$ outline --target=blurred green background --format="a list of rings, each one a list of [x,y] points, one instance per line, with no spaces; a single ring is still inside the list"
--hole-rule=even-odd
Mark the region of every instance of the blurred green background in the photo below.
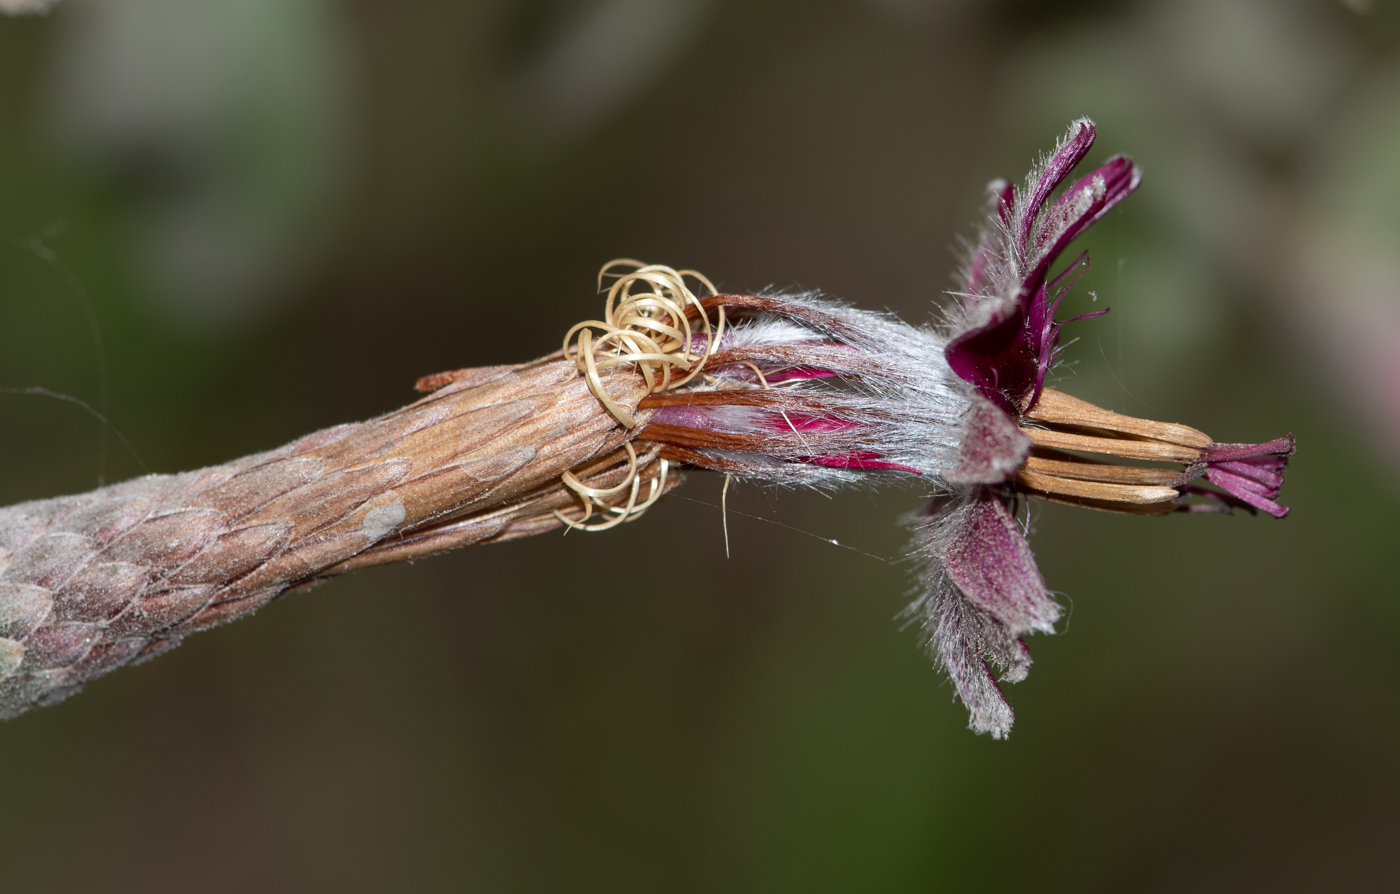
[[[762,890],[847,891],[1383,890],[1392,887],[1400,808],[1397,542],[1400,509],[1400,7],[1333,0],[665,0],[479,0],[475,2],[67,0],[46,17],[0,18],[0,386],[61,391],[106,413],[130,447],[71,402],[0,392],[0,504],[81,491],[117,479],[209,465],[409,402],[414,378],[440,369],[521,361],[551,351],[571,323],[596,314],[595,270],[617,255],[700,269],[729,290],[807,286],[921,322],[950,280],[955,236],[973,231],[987,180],[1021,175],[1077,115],[1100,124],[1093,160],[1126,151],[1144,167],[1144,187],[1084,239],[1096,263],[1069,305],[1114,312],[1078,326],[1061,387],[1122,412],[1190,422],[1224,440],[1260,441],[1294,430],[1301,446],[1283,494],[1290,518],[1125,518],[1043,505],[1031,539],[1046,578],[1071,613],[1059,636],[1034,639],[1034,673],[1010,692],[1019,720],[1008,743],[972,736],[949,688],[894,620],[910,583],[898,517],[921,502],[917,487],[821,496],[741,485],[730,493],[732,558],[724,557],[717,476],[698,474],[642,522],[597,535],[550,535],[341,578],[97,683],[79,697],[0,726],[0,888],[6,891]]]

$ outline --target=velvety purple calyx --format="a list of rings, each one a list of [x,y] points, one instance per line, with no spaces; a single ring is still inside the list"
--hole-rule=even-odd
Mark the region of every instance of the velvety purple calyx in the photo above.
[[[954,485],[983,484],[997,484],[1008,480],[1025,461],[1030,452],[1031,442],[1020,430],[1013,419],[999,408],[980,396],[974,396],[965,420],[965,429],[956,466],[941,473],[945,480]]]
[[[970,729],[1002,739],[1009,733],[1015,716],[999,684],[1021,682],[1028,674],[1032,658],[1021,637],[1032,632],[1052,632],[1061,611],[1049,595],[1024,536],[999,492],[985,485],[935,499],[918,521],[918,546],[929,554],[925,595],[910,609],[923,615],[932,651],[970,712]]]
[[[969,600],[998,621],[1010,636],[1018,637],[1031,632],[1052,633],[1060,610],[1050,597],[1028,544],[1010,512],[1000,498],[984,488],[967,510],[963,523],[943,551],[942,560],[949,577]]]

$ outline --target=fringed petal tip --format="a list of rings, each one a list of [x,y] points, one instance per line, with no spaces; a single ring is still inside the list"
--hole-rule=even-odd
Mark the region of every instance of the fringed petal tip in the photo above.
[[[948,578],[968,601],[994,619],[1009,639],[1013,640],[1032,632],[1052,633],[1061,610],[1050,596],[1025,538],[1012,515],[1000,498],[989,488],[979,488],[975,496],[956,511],[937,555]]]
[[[928,653],[944,671],[969,714],[968,728],[979,734],[989,733],[995,740],[1009,736],[1016,714],[1002,689],[1002,684],[1022,682],[1028,676],[1031,660],[1029,651],[1019,639],[1007,636],[1005,630],[991,617],[970,604],[953,587],[938,594],[933,601],[939,610],[936,618],[926,618],[931,625]]]
[[[968,729],[978,734],[989,734],[995,740],[1003,740],[1008,738],[1015,719],[1014,710],[985,665],[980,663],[981,667],[967,669],[972,679],[954,679],[959,695],[969,712]]]
[[[996,622],[967,601],[934,565],[926,581],[928,588],[910,609],[910,613],[918,615],[924,630],[926,651],[952,684],[957,696],[969,713],[968,728],[979,734],[990,733],[995,740],[1007,737],[1014,721],[1014,711],[1002,691],[989,661],[998,657],[1010,662],[1003,674],[1003,682],[1018,682],[1026,677],[1029,666],[1029,654],[1021,650],[1009,655],[1005,648],[1006,638],[997,628]]]

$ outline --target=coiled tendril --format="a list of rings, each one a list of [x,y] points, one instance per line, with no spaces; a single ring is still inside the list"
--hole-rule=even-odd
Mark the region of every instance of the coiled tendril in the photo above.
[[[710,296],[717,293],[712,283],[699,272],[643,263],[628,259],[617,259],[604,264],[599,273],[599,291],[606,277],[617,278],[608,291],[603,320],[587,320],[572,327],[563,339],[563,357],[576,363],[590,390],[617,421],[627,429],[636,427],[636,417],[609,395],[601,382],[600,371],[619,366],[631,366],[642,375],[652,395],[686,384],[702,372],[705,361],[717,351],[725,329],[724,309],[719,307],[717,324],[713,325],[686,278],[696,280]],[[589,487],[570,471],[562,474],[562,482],[582,498],[584,515],[572,521],[556,510],[554,515],[570,527],[593,531],[604,530],[642,515],[665,491],[670,463],[661,459],[647,495],[639,504],[641,481],[635,448],[624,443],[630,467],[623,481],[610,488]],[[625,505],[609,506],[605,499],[627,492]],[[584,524],[596,512],[614,517],[600,523]],[[698,311],[699,331],[695,331],[687,309]],[[627,272],[613,272],[617,268],[634,268]],[[704,339],[700,350],[697,339]]]
[[[636,418],[610,396],[602,384],[599,371],[629,364],[644,377],[650,393],[658,393],[683,385],[699,374],[705,362],[717,349],[725,327],[724,310],[720,307],[718,323],[713,327],[697,296],[685,282],[687,276],[697,281],[712,295],[717,293],[712,283],[696,270],[678,270],[662,265],[646,265],[631,259],[616,259],[605,264],[599,272],[599,291],[605,277],[618,277],[609,290],[603,320],[587,320],[570,328],[563,341],[563,357],[576,363],[590,390],[623,427],[635,428]],[[700,333],[694,332],[686,308],[698,310]],[[696,354],[696,335],[704,339],[704,349]],[[613,273],[614,268],[636,267],[629,273]]]

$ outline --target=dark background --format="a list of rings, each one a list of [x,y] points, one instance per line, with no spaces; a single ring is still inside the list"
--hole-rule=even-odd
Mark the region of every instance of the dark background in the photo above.
[[[1100,124],[1093,160],[1126,151],[1144,167],[1144,186],[1084,239],[1096,262],[1068,309],[1113,306],[1110,316],[1077,325],[1061,387],[1118,411],[1192,423],[1223,440],[1261,441],[1294,430],[1301,446],[1283,495],[1290,518],[1127,518],[1043,505],[1031,540],[1046,578],[1071,613],[1057,637],[1036,637],[1033,675],[1010,691],[1019,719],[1008,743],[972,736],[948,686],[894,620],[909,587],[899,516],[920,503],[917,487],[822,496],[741,485],[730,493],[732,558],[724,558],[716,475],[698,474],[642,522],[597,535],[546,536],[358,574],[295,597],[0,728],[0,887],[7,891],[480,890],[1193,891],[1390,889],[1400,822],[1396,547],[1400,524],[1400,13],[1395,5],[1293,0],[1032,3],[1027,0],[485,0],[478,2],[67,0],[48,17],[0,19],[0,386],[50,388],[103,410],[131,447],[69,401],[0,393],[0,504],[81,491],[115,479],[213,464],[408,402],[415,377],[445,368],[521,361],[552,350],[572,322],[596,315],[595,270],[617,255],[700,269],[727,289],[809,286],[921,323],[950,281],[955,236],[972,232],[988,179],[1016,176],[1080,114]]]

